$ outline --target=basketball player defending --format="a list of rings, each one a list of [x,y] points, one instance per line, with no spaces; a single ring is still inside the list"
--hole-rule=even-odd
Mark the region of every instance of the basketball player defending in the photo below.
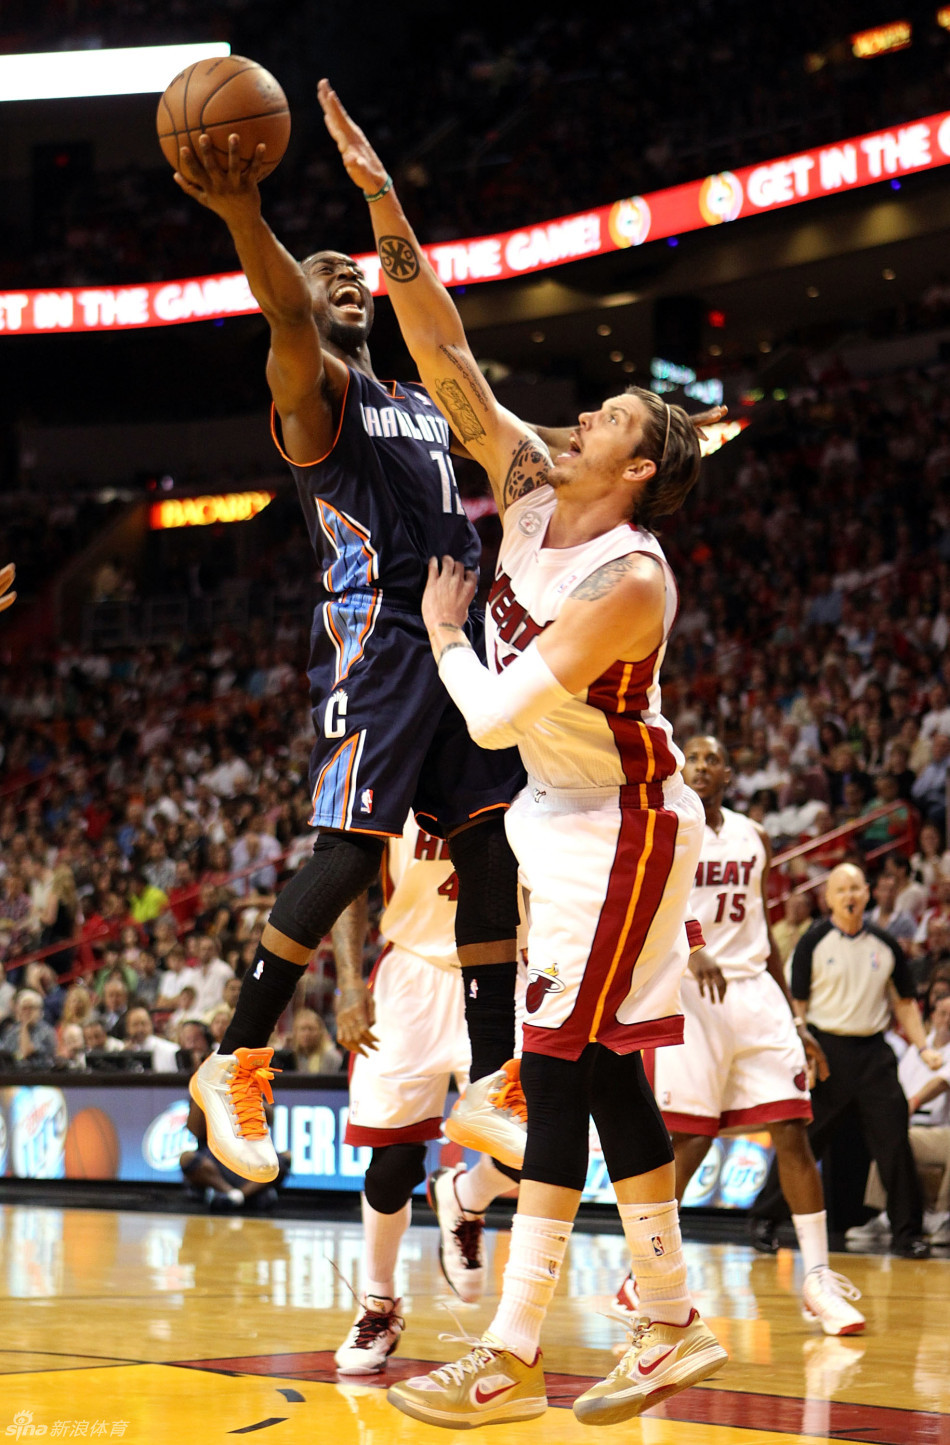
[[[574,1414],[592,1424],[619,1422],[716,1371],[727,1358],[689,1297],[678,1219],[671,1143],[643,1070],[639,1049],[681,1041],[678,987],[688,956],[684,919],[704,828],[702,806],[680,775],[682,760],[660,711],[659,669],[677,604],[673,575],[649,526],[680,506],[699,475],[700,447],[696,427],[684,411],[637,387],[582,416],[554,461],[537,435],[500,408],[475,363],[454,304],[424,259],[379,159],[324,80],[317,91],[349,176],[366,193],[396,315],[426,388],[490,477],[505,529],[487,621],[490,670],[481,663],[463,631],[476,580],[463,559],[431,559],[423,612],[442,679],[479,743],[492,750],[518,743],[530,777],[507,817],[508,830],[530,898],[527,1012],[521,1075],[528,1111],[527,1148],[500,1307],[488,1331],[460,1361],[391,1387],[388,1398],[408,1415],[449,1429],[534,1417],[547,1408],[538,1336],[555,1288],[587,1171],[590,1116],[596,1123],[640,1287],[642,1309],[629,1350],[609,1377],[577,1399]]]
[[[357,1317],[334,1358],[340,1374],[379,1373],[397,1346],[404,1324],[394,1282],[399,1248],[411,1220],[411,1195],[424,1166],[427,1141],[439,1137],[446,1095],[453,1073],[462,1088],[468,1077],[470,1052],[465,1023],[462,985],[454,939],[457,880],[446,842],[426,834],[411,817],[400,840],[387,840],[382,869],[385,908],[379,926],[386,942],[369,985],[374,1007],[374,1038],[356,1049],[349,1080],[349,1110],[344,1142],[373,1148],[363,1187],[363,1280]],[[512,1189],[512,1182],[484,1155],[471,1171],[463,1164],[437,1169],[428,1182],[428,1196],[440,1226],[440,1263],[445,1279],[461,1300],[472,1304],[483,1294],[485,1275],[483,1242],[484,1210],[495,1197]],[[363,940],[358,930],[346,930],[361,953]]]
[[[279,893],[222,1044],[191,1079],[191,1093],[206,1115],[210,1149],[220,1161],[245,1178],[269,1181],[279,1168],[262,1107],[273,1076],[267,1043],[316,947],[347,906],[364,892],[378,871],[385,837],[399,837],[411,808],[432,832],[447,837],[459,882],[455,937],[465,980],[473,1079],[491,1077],[514,1053],[514,991],[516,966],[517,868],[505,835],[503,815],[523,776],[516,751],[491,754],[474,745],[440,682],[420,612],[429,555],[447,552],[471,569],[477,565],[479,542],[462,506],[451,465],[449,426],[418,384],[381,384],[374,375],[367,343],[373,319],[373,299],[359,267],[347,256],[324,250],[298,265],[262,219],[259,189],[260,156],[243,173],[234,135],[226,163],[217,161],[207,136],[200,136],[198,154],[182,146],[179,188],[226,221],[247,279],[271,330],[267,376],[273,400],[275,438],[294,476],[325,594],[314,615],[309,673],[316,740],[310,767],[313,826],[319,828],[313,855]],[[349,1048],[371,1028],[362,978],[353,972],[339,976],[338,1037]],[[480,623],[475,614],[465,620],[466,634],[476,638]],[[406,1183],[401,1176],[390,1181],[396,1198]]]
[[[808,1321],[818,1320],[827,1335],[850,1335],[864,1330],[864,1318],[847,1300],[859,1296],[849,1282],[829,1269],[827,1230],[821,1179],[808,1139],[807,1126],[812,1117],[807,1088],[806,1051],[822,1078],[828,1075],[824,1055],[802,1020],[795,1020],[779,954],[767,923],[767,887],[771,853],[767,836],[760,826],[721,804],[731,779],[727,750],[715,736],[694,736],[685,745],[684,779],[700,797],[706,814],[702,850],[690,899],[690,914],[701,926],[706,950],[693,954],[680,991],[685,1021],[684,1048],[656,1052],[654,1087],[665,1123],[672,1134],[676,1173],[676,1195],[680,1202],[712,1139],[722,1132],[766,1128],[771,1134],[783,1191],[789,1203],[804,1264],[803,1313]]]

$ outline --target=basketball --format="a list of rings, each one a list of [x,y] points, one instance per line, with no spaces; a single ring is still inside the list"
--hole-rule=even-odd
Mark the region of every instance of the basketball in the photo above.
[[[102,1109],[86,1108],[75,1115],[68,1126],[65,1144],[65,1176],[70,1179],[113,1179],[117,1177],[120,1155],[120,1147],[113,1121]]]
[[[233,132],[240,136],[240,155],[245,171],[254,158],[256,147],[262,143],[266,146],[262,179],[274,170],[286,152],[291,130],[291,119],[286,96],[276,79],[258,63],[238,55],[201,60],[186,68],[172,80],[159,100],[156,121],[158,138],[164,155],[174,169],[179,170],[179,146],[185,143],[199,158],[198,135],[208,133],[217,158],[226,164],[228,156],[228,138]]]

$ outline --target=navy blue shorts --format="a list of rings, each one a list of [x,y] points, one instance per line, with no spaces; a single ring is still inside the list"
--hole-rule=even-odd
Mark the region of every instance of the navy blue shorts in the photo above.
[[[524,773],[517,749],[490,751],[478,747],[469,737],[464,720],[439,679],[424,623],[418,611],[402,610],[382,600],[379,593],[365,592],[332,599],[315,610],[309,675],[316,742],[309,763],[313,826],[399,837],[411,809],[427,831],[443,837],[481,814],[506,807],[523,784]],[[466,630],[480,657],[484,660],[481,618],[476,614]]]

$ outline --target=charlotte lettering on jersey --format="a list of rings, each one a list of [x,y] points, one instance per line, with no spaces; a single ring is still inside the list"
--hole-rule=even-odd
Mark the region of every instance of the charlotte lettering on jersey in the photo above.
[[[543,632],[550,623],[538,624],[518,601],[513,590],[510,578],[502,572],[496,578],[489,597],[489,609],[498,631],[498,638],[522,653],[532,641]],[[512,654],[504,659],[498,659],[502,666],[506,666],[514,659]]]
[[[365,431],[369,436],[390,437],[400,436],[417,441],[436,442],[448,449],[450,442],[449,425],[441,415],[412,414],[393,405],[377,407],[361,403],[360,410]]]
[[[752,869],[756,866],[757,858],[746,860],[700,860],[695,877],[695,886],[736,886],[740,884],[745,887],[749,886]]]

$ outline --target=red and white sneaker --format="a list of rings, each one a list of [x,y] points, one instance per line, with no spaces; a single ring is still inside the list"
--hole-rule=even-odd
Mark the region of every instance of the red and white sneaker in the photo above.
[[[206,1117],[208,1148],[217,1159],[236,1174],[251,1181],[269,1183],[279,1175],[279,1162],[269,1132],[264,1110],[264,1101],[274,1102],[270,1083],[277,1071],[270,1068],[273,1048],[238,1048],[233,1055],[211,1054],[189,1079],[189,1093]]]
[[[374,1374],[383,1371],[388,1357],[396,1350],[405,1321],[398,1313],[402,1300],[364,1294],[360,1299],[357,1315],[349,1332],[334,1357],[338,1373],[358,1375]]]
[[[802,1315],[807,1322],[820,1322],[825,1334],[833,1336],[852,1335],[863,1332],[866,1324],[864,1317],[848,1301],[861,1299],[861,1292],[843,1275],[836,1273],[825,1265],[809,1270],[804,1279],[802,1293]]]
[[[427,1184],[427,1200],[437,1216],[440,1233],[440,1263],[444,1277],[461,1301],[475,1303],[483,1296],[485,1274],[484,1239],[484,1215],[465,1211],[458,1201],[456,1182],[460,1174],[466,1172],[466,1166],[462,1164],[453,1169],[444,1167],[432,1173]]]
[[[630,1326],[640,1312],[640,1304],[635,1276],[629,1272],[620,1285],[615,1295],[610,1302],[606,1312],[612,1317],[618,1319]]]

